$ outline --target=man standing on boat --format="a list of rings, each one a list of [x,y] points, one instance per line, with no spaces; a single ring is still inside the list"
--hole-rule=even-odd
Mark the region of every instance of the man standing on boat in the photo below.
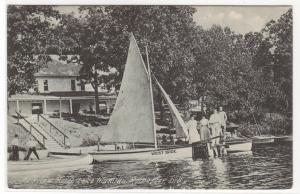
[[[36,150],[37,142],[31,137],[29,141],[28,141],[26,145],[27,145],[28,149],[28,153],[27,155],[24,159],[24,160],[28,160],[32,152],[34,153],[34,154],[37,158],[39,161],[39,157],[38,154]]]
[[[200,141],[200,137],[198,132],[197,129],[197,122],[194,117],[193,115],[192,115],[190,120],[188,121],[187,126],[188,131],[189,135],[189,142],[190,144],[196,142]]]
[[[226,126],[227,118],[226,112],[223,111],[223,107],[221,106],[220,105],[218,114],[220,118],[220,122],[223,134],[225,134],[226,130]]]
[[[209,123],[212,133],[212,145],[214,152],[214,154],[220,156],[220,148],[219,150],[220,144],[220,138],[222,135],[221,123],[219,115],[217,109],[214,109],[214,111],[212,115],[210,116]]]
[[[15,134],[14,138],[11,143],[12,145],[12,151],[11,160],[18,161],[19,159],[19,141],[18,136],[19,135]]]

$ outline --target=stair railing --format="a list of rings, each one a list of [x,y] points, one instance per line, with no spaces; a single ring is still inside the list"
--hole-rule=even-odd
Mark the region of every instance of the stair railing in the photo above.
[[[20,114],[21,113],[16,112],[17,116],[17,122],[19,125],[19,120],[22,119],[30,126],[29,129],[30,134],[41,144],[42,144],[43,148],[47,148],[45,146],[45,140],[47,140],[47,138],[35,127],[24,117]],[[42,138],[42,142],[40,142],[40,140],[36,137],[35,136],[34,134],[33,136],[32,130],[35,130]],[[24,125],[23,127],[25,127]]]
[[[63,142],[62,142],[65,147],[66,145],[66,139],[69,139],[69,137],[63,132],[59,129],[52,123],[50,121],[40,114],[37,116],[40,117],[50,125],[49,130],[50,134],[53,133],[52,129],[53,129],[57,132],[63,136]],[[39,121],[39,118],[38,119]]]

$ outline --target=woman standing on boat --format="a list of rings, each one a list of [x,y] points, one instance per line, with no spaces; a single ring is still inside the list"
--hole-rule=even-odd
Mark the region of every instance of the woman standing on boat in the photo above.
[[[211,138],[210,131],[208,127],[209,122],[208,119],[206,119],[205,115],[203,115],[201,120],[200,121],[200,137],[201,141],[207,140]]]
[[[189,135],[189,142],[190,144],[195,142],[200,141],[200,137],[198,132],[197,129],[197,122],[194,118],[194,115],[193,117],[192,115],[190,120],[187,124],[187,128]]]

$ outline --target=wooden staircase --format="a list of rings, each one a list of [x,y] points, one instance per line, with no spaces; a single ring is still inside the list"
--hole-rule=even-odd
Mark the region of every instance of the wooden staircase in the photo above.
[[[17,112],[18,119],[18,123],[23,126],[24,129],[31,133],[32,136],[46,149],[50,151],[63,151],[66,147],[66,139],[68,139],[68,136],[66,135],[49,121],[44,117],[40,115],[38,116],[31,116],[26,118],[20,114],[18,113]]]

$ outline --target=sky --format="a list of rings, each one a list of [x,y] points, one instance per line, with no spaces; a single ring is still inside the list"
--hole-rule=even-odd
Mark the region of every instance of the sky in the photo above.
[[[224,27],[228,26],[234,31],[238,33],[244,34],[251,31],[256,32],[260,31],[271,19],[276,20],[290,8],[289,6],[192,6],[197,9],[193,17],[194,21],[205,29],[209,28],[214,24],[220,25]],[[78,12],[78,6],[58,6],[57,9],[62,13]]]
[[[220,25],[223,27],[229,26],[233,31],[243,34],[251,31],[254,32],[260,31],[265,25],[267,23],[271,20],[276,20],[291,7],[285,6],[194,6],[197,11],[194,15],[193,18],[196,23],[201,26],[205,29],[210,28],[214,24]]]

